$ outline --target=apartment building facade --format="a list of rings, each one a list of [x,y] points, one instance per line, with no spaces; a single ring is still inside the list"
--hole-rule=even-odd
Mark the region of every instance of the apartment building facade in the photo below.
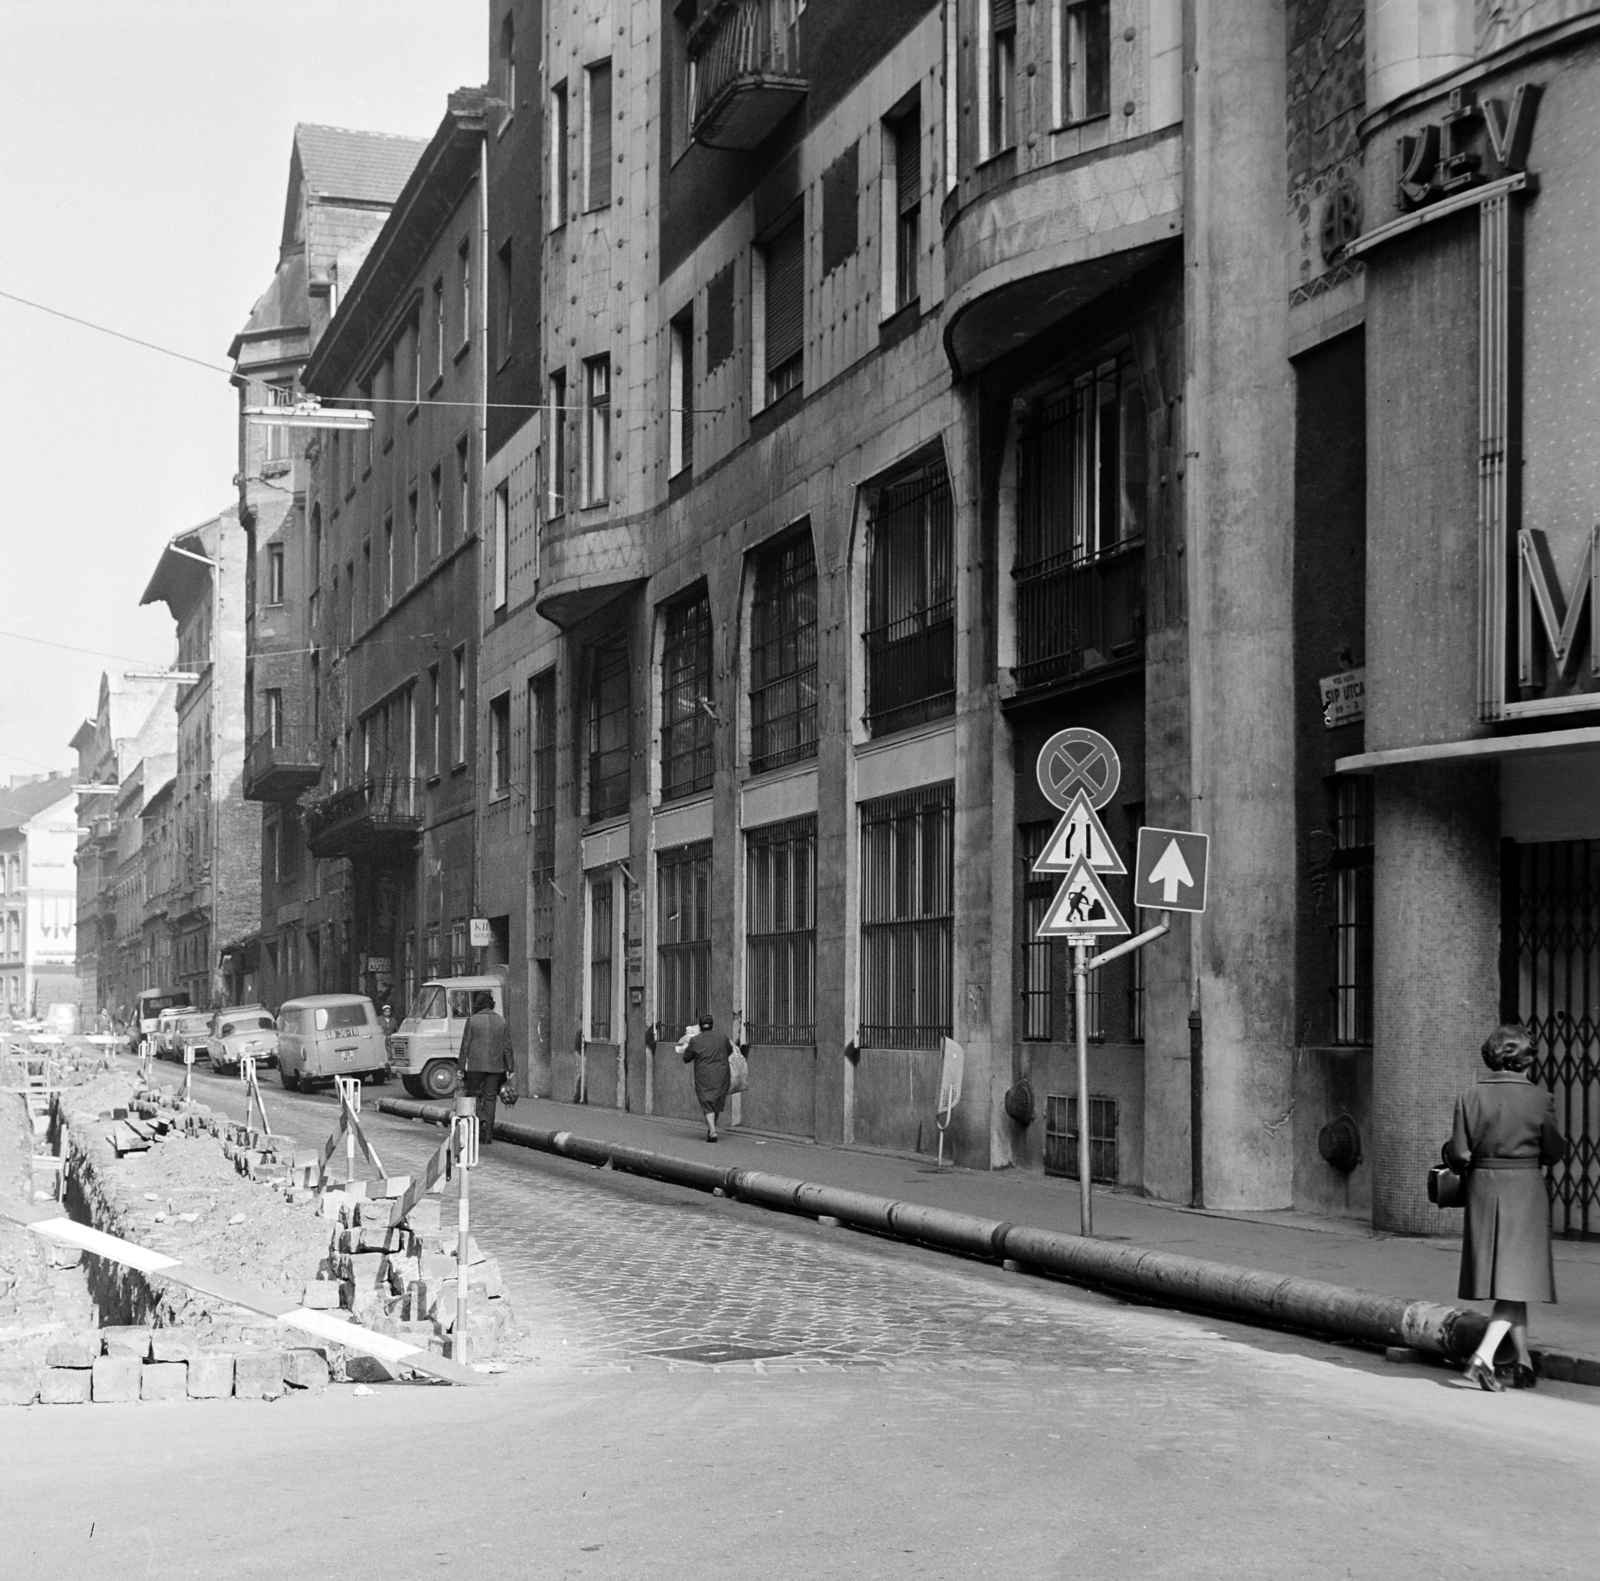
[[[0,787],[0,1010],[9,1015],[40,1015],[52,1002],[79,1004],[80,986],[75,972],[77,906],[74,859],[77,844],[76,801],[69,778],[57,775],[41,775]]]

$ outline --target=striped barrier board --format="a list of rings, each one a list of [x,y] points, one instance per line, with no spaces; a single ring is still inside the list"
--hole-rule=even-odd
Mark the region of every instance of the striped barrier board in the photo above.
[[[62,1215],[58,1206],[0,1202],[0,1215],[51,1241],[75,1247],[119,1264],[273,1319],[281,1325],[371,1356],[392,1368],[401,1368],[454,1384],[482,1384],[486,1378],[466,1367],[402,1340],[364,1328],[337,1314],[303,1308],[293,1300],[89,1227]]]

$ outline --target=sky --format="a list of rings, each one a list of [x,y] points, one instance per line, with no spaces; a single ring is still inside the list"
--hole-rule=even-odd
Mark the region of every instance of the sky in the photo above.
[[[444,115],[448,91],[486,80],[487,0],[0,0],[0,289],[226,368],[228,346],[276,269],[294,125],[301,121],[428,137]],[[76,767],[67,741],[96,707],[101,672],[171,665],[176,639],[165,605],[138,606],[164,542],[235,501],[237,399],[227,377],[85,329],[0,297],[0,778]]]

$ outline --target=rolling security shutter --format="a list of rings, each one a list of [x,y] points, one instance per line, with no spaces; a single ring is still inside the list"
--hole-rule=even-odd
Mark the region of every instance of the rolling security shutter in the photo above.
[[[902,118],[895,129],[894,149],[897,191],[897,214],[903,215],[919,206],[921,191],[921,121],[919,109],[913,109]]]
[[[609,206],[611,201],[612,135],[612,69],[609,61],[589,69],[589,138],[588,207],[592,209]]]
[[[804,236],[803,221],[797,218],[775,238],[766,251],[766,363],[769,374],[801,354],[803,345],[803,292],[804,288],[803,245]]]

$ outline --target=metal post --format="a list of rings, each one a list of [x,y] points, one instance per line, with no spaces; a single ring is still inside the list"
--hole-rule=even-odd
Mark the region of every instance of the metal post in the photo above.
[[[468,1359],[468,1289],[470,1246],[470,1194],[469,1185],[471,1166],[476,1163],[475,1129],[477,1121],[475,1096],[458,1091],[455,1100],[456,1129],[460,1140],[458,1156],[459,1176],[456,1315],[451,1355],[458,1364],[465,1365]]]
[[[360,1078],[335,1077],[341,1101],[342,1109],[341,1120],[346,1110],[351,1120],[360,1112]],[[345,1124],[345,1138],[347,1158],[347,1184],[355,1180],[355,1164],[356,1142],[353,1125]]]
[[[186,1105],[191,1101],[191,1087],[194,1056],[193,1046],[185,1043],[183,1053],[185,1070],[184,1075],[184,1095],[183,1100]]]
[[[1080,1193],[1080,1234],[1086,1238],[1092,1235],[1092,1194],[1089,1141],[1089,1089],[1087,1035],[1087,945],[1080,939],[1073,943],[1073,959],[1078,1102],[1078,1170]]]

